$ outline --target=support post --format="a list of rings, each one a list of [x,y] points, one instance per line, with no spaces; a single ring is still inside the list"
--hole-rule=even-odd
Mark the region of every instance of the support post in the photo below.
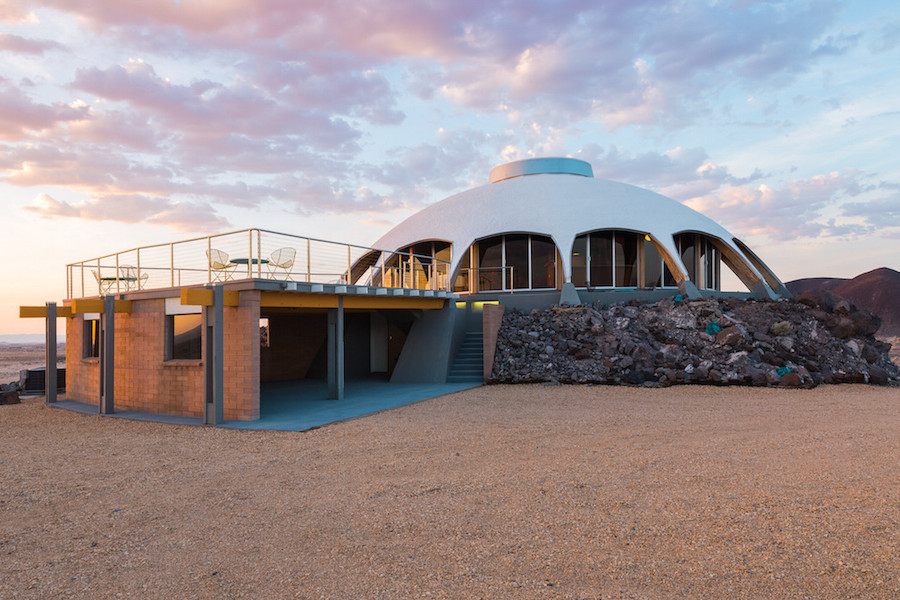
[[[328,364],[327,368],[328,386],[328,399],[337,400],[343,400],[344,394],[344,324],[343,295],[338,295],[338,308],[328,310]]]
[[[224,423],[224,289],[221,283],[213,286],[213,306],[203,309],[206,316],[206,357],[205,361],[206,385],[204,417],[204,424],[217,426]]]
[[[100,393],[99,414],[111,414],[115,413],[114,392],[115,333],[115,295],[109,294],[103,297],[104,308],[101,318],[100,381]]]
[[[45,365],[45,402],[49,404],[57,402],[57,324],[56,320],[57,316],[57,305],[53,302],[46,303],[47,308],[46,325],[45,354],[46,367]]]

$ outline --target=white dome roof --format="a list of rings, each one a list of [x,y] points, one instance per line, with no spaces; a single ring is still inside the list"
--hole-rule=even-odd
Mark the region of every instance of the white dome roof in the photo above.
[[[460,258],[475,240],[504,233],[535,233],[551,237],[560,252],[567,281],[571,273],[571,253],[574,240],[580,234],[600,229],[630,230],[650,234],[670,255],[680,262],[673,235],[685,231],[695,231],[717,238],[727,245],[753,270],[729,232],[707,217],[671,199],[646,189],[626,184],[593,178],[590,165],[580,160],[553,158],[521,161],[494,168],[491,178],[494,182],[443,199],[406,219],[373,244],[376,249],[397,250],[425,240],[444,240],[452,243],[451,274],[456,271]]]

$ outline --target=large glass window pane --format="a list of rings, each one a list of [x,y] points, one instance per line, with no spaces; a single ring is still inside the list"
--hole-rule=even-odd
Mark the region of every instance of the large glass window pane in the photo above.
[[[189,314],[187,315],[170,315],[168,331],[168,359],[200,359],[202,355],[202,314]]]
[[[615,273],[616,287],[637,287],[638,273],[638,247],[637,242],[638,238],[637,234],[624,232],[617,232],[615,235]]]
[[[466,292],[470,291],[469,287],[470,277],[470,250],[467,248],[460,261],[459,266],[453,288],[453,292]]]
[[[507,288],[518,289],[529,288],[528,239],[529,235],[505,235],[506,253],[506,284]]]
[[[587,235],[582,235],[575,238],[572,250],[572,275],[571,280],[574,286],[579,287],[587,287]]]
[[[449,278],[448,270],[451,259],[451,244],[447,242],[437,241],[434,244],[434,251],[435,263],[433,269],[434,273],[437,278],[437,289],[446,289]]]
[[[653,242],[645,236],[644,241],[644,280],[642,286],[646,288],[655,288],[662,286],[662,261],[660,253]]]
[[[719,252],[709,240],[704,239],[702,244],[706,247],[705,258],[705,277],[704,286],[708,289],[719,289]]]
[[[697,246],[698,259],[697,263],[699,268],[697,285],[701,288],[707,288],[711,287],[707,278],[708,274],[706,269],[708,256],[708,245],[707,240],[700,235]]]
[[[664,264],[664,286],[669,287],[677,287],[677,283],[675,278],[668,266]]]
[[[696,285],[695,258],[695,238],[694,234],[682,234],[677,236],[676,240],[681,257],[688,274],[688,278]]]
[[[592,287],[613,286],[612,242],[613,236],[612,232],[594,232],[589,235],[590,262],[589,269],[589,280],[588,285]]]
[[[501,290],[503,281],[502,276],[502,235],[497,237],[485,239],[478,242],[479,257],[478,268],[478,287],[479,291]]]
[[[90,358],[99,357],[100,335],[100,321],[95,319],[87,320],[83,321],[83,358]]]
[[[551,288],[556,288],[556,273],[557,269],[556,260],[556,248],[551,238],[543,236],[531,236],[531,262],[532,272],[531,285],[532,289]]]

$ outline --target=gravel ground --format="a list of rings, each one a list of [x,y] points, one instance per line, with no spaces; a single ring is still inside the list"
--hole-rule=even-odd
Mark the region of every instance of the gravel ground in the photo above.
[[[588,599],[751,598],[900,598],[900,389],[859,386],[822,386],[811,391],[687,386],[657,390],[619,387],[522,385],[477,388],[304,433],[268,432],[181,427],[80,415],[45,407],[38,399],[0,408],[0,598],[575,598]]]

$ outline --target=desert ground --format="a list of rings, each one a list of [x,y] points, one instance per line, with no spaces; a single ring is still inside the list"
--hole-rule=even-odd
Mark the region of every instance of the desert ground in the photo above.
[[[45,344],[11,343],[0,343],[0,383],[10,383],[19,380],[20,370],[37,368],[45,366]],[[57,347],[59,366],[63,368],[65,361],[65,343],[60,343]]]
[[[738,598],[900,598],[900,389],[857,385],[798,390],[685,386],[658,390],[610,386],[484,386],[302,433],[193,428],[81,415],[45,406],[39,398],[0,408],[0,598],[542,598],[601,599]]]

